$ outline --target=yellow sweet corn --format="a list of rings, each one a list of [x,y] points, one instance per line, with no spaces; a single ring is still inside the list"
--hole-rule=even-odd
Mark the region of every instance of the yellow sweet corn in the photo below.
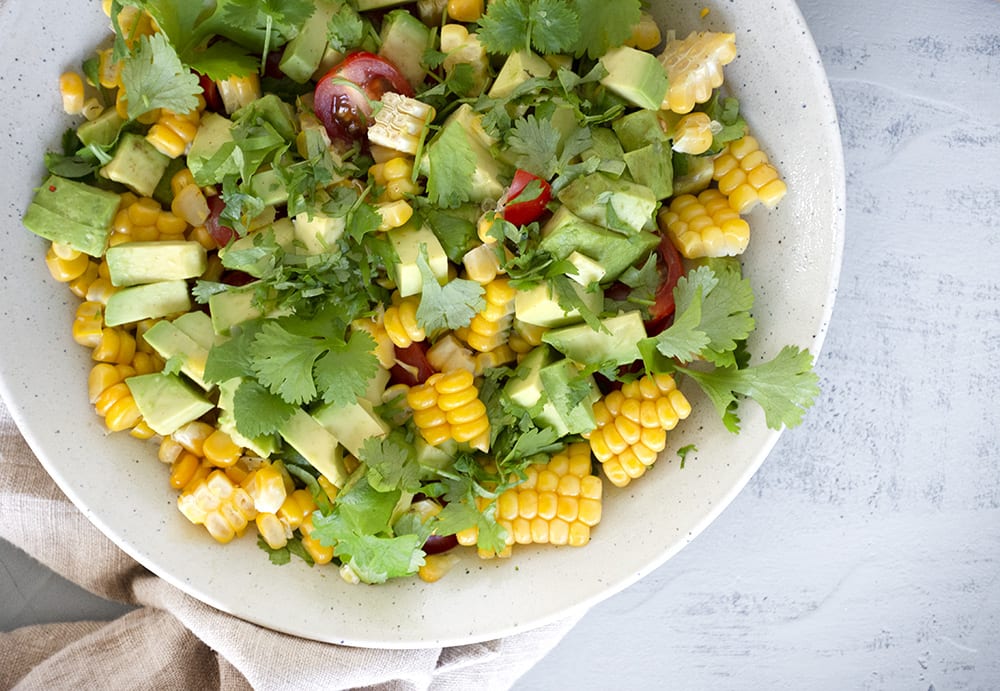
[[[425,441],[433,446],[437,446],[450,439],[470,445],[484,452],[488,450],[490,428],[485,406],[479,399],[473,373],[463,369],[457,369],[448,372],[432,374],[425,383],[411,388],[407,394],[407,403],[413,411],[413,420]]]
[[[474,353],[457,339],[453,334],[446,334],[438,339],[428,350],[426,356],[429,363],[436,371],[442,372],[461,369],[475,373],[476,367]]]
[[[382,219],[378,229],[380,231],[386,231],[403,226],[412,218],[414,212],[412,206],[406,201],[400,199],[398,200],[385,202],[377,204],[376,208]]]
[[[326,546],[320,543],[318,539],[311,537],[314,529],[312,513],[310,513],[302,522],[300,527],[301,537],[301,542],[304,548],[316,564],[322,565],[332,561],[334,548]]]
[[[216,81],[218,92],[227,114],[231,114],[240,108],[262,97],[260,81],[256,73],[251,73],[246,76],[239,77],[235,76]]]
[[[83,80],[79,74],[75,72],[67,72],[60,75],[59,86],[64,112],[70,115],[75,115],[79,114],[83,111],[85,100]]]
[[[750,236],[749,224],[733,210],[727,197],[717,189],[712,188],[703,191],[697,197],[687,194],[675,197],[668,208],[661,210],[658,216],[659,225],[665,230],[680,253],[687,258],[734,256],[742,253],[748,245]]]
[[[206,460],[216,467],[224,468],[234,465],[241,457],[244,449],[234,441],[229,434],[218,429],[214,429],[210,435],[203,441],[203,454]]]
[[[444,552],[446,553],[427,555],[424,559],[424,563],[418,570],[418,575],[421,580],[428,583],[433,583],[439,580],[444,576],[462,560],[457,554],[450,552]]]
[[[314,498],[308,489],[298,489],[288,494],[276,514],[291,530],[298,530],[305,520],[317,507]]]
[[[88,379],[88,386],[90,398],[99,416],[104,418],[105,426],[112,432],[123,431],[139,424],[142,420],[139,410],[124,379],[135,373],[127,366],[116,367],[106,363],[94,367]]]
[[[91,263],[89,256],[53,242],[47,252],[45,258],[46,265],[52,277],[59,282],[68,283],[78,278],[87,271]]]
[[[468,251],[463,257],[462,262],[465,269],[466,278],[485,285],[494,280],[500,272],[501,268],[496,253],[490,244],[485,243]]]
[[[180,511],[191,523],[204,525],[212,537],[221,543],[227,543],[243,533],[250,521],[256,519],[256,514],[251,497],[242,487],[236,486],[222,470],[214,470],[205,478],[190,488],[183,491],[178,497],[177,504]]]
[[[674,129],[674,136],[672,144],[673,150],[683,153],[697,155],[706,152],[712,146],[713,138],[711,120],[707,114],[702,112],[693,112],[681,117]]]
[[[289,494],[289,486],[286,482],[285,478],[274,463],[266,463],[247,476],[242,484],[248,492],[253,500],[255,509],[259,512],[277,514],[288,500]]]
[[[99,341],[92,351],[92,359],[99,362],[105,362],[117,364],[130,364],[134,357],[136,350],[136,342],[134,336],[123,328],[111,327],[104,327],[101,332],[101,336]]]
[[[202,226],[208,218],[210,213],[206,197],[200,188],[192,181],[188,184],[184,184],[190,174],[186,169],[179,173],[172,179],[172,183],[176,179],[178,183],[178,188],[171,203],[171,212],[177,217],[184,220],[188,224],[192,226]]]
[[[740,214],[747,213],[760,202],[769,208],[774,208],[787,192],[787,186],[780,178],[777,170],[769,161],[767,154],[761,150],[758,141],[748,134],[739,140],[729,143],[714,161],[713,177],[718,183],[720,191],[727,195],[731,207]]]
[[[200,120],[200,111],[196,109],[186,114],[178,114],[165,110],[161,110],[158,118],[146,134],[146,140],[151,144],[161,153],[171,158],[176,158],[185,153],[197,133]]]
[[[71,292],[81,300],[85,298],[90,286],[99,276],[99,262],[92,259],[89,260],[86,268],[80,275],[75,278],[70,280],[67,284]]]
[[[407,348],[415,342],[423,342],[426,338],[425,330],[417,323],[416,314],[420,300],[420,294],[401,298],[396,291],[393,295],[393,304],[386,308],[383,319],[383,324],[386,332],[394,345],[400,348]]]
[[[489,67],[487,54],[485,49],[479,41],[476,32],[470,33],[463,24],[447,23],[440,28],[440,51],[446,54],[443,64],[446,74],[451,75],[458,65],[465,64],[470,65],[471,89],[462,96],[472,96],[480,93],[485,87],[489,79]]]
[[[413,165],[413,159],[401,156],[394,156],[383,162],[375,164],[369,168],[369,172],[376,184],[386,189],[383,195],[383,201],[398,201],[414,195],[420,194],[424,189],[412,181]]]
[[[479,352],[488,352],[506,343],[513,319],[516,289],[511,286],[506,278],[497,278],[484,286],[484,297],[486,305],[483,310],[474,316],[468,327],[468,333],[465,339],[471,348]]]
[[[173,432],[168,438],[179,445],[185,450],[193,454],[199,458],[205,458],[205,453],[204,448],[206,440],[212,435],[216,428],[211,424],[201,421],[195,420],[184,425]]]
[[[515,362],[517,358],[517,353],[507,344],[503,344],[487,352],[477,353],[474,358],[474,373],[477,377],[483,375],[487,370]]]
[[[103,332],[103,315],[104,305],[98,302],[84,301],[77,308],[72,329],[73,338],[79,344],[91,348],[95,348],[100,344]]]
[[[286,524],[273,513],[258,512],[255,521],[258,533],[261,537],[268,545],[271,549],[280,549],[286,546],[289,539],[292,535]]]
[[[381,312],[370,318],[360,318],[353,321],[351,325],[352,329],[357,329],[365,331],[370,334],[375,344],[374,352],[381,366],[386,369],[390,369],[395,363],[395,349],[394,344],[384,324],[384,311]]]
[[[640,50],[649,51],[658,46],[662,38],[661,32],[652,15],[647,12],[642,12],[640,20],[633,28],[631,36],[626,40],[625,45],[636,48]]]
[[[447,5],[447,13],[450,18],[460,22],[470,23],[475,22],[483,15],[484,9],[484,0],[448,0]]]
[[[588,439],[594,455],[602,464],[605,475],[612,484],[623,487],[644,474],[647,468],[653,464],[666,444],[666,432],[672,429],[690,414],[691,407],[683,393],[678,390],[672,377],[663,374],[645,376],[638,380],[626,384],[619,390],[609,393],[594,405],[597,428],[582,435]]]
[[[724,83],[723,67],[733,61],[736,56],[735,33],[693,32],[685,38],[669,40],[659,58],[668,74],[669,88],[662,105],[662,109],[681,114],[689,113],[696,104],[708,101],[713,91]]]
[[[381,100],[382,107],[375,113],[374,120],[367,133],[369,141],[375,144],[406,153],[412,156],[418,151],[429,123],[434,119],[436,112],[434,108],[416,99],[389,91],[384,94]]]

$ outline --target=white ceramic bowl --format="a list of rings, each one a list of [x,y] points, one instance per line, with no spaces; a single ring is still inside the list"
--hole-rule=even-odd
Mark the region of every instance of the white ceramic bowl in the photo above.
[[[222,547],[180,516],[154,448],[125,435],[107,435],[85,396],[90,354],[71,340],[70,326],[77,299],[48,276],[43,260],[45,243],[22,228],[19,220],[43,174],[42,152],[58,148],[60,135],[71,122],[60,110],[57,83],[60,72],[77,66],[105,36],[107,21],[94,2],[9,0],[0,3],[0,25],[6,29],[0,52],[5,69],[0,75],[0,120],[7,130],[0,140],[0,157],[4,162],[2,248],[4,269],[0,284],[0,390],[28,442],[62,490],[106,534],[143,565],[196,598],[251,622],[311,639],[368,646],[415,647],[473,642],[529,629],[591,605],[623,589],[668,559],[704,529],[742,488],[776,442],[779,433],[766,429],[759,407],[743,405],[744,430],[738,437],[726,432],[705,398],[694,396],[695,413],[671,436],[670,451],[692,442],[698,450],[681,470],[676,456],[665,456],[648,475],[623,490],[607,486],[603,520],[586,549],[517,548],[513,559],[481,561],[472,555],[438,584],[428,585],[416,579],[372,587],[346,585],[333,568],[309,568],[300,562],[273,567],[251,537]],[[789,342],[818,352],[828,323],[839,271],[843,233],[844,176],[836,114],[818,53],[793,0],[672,0],[652,3],[661,26],[675,28],[681,36],[694,29],[735,31],[740,56],[727,69],[728,85],[740,99],[752,130],[790,185],[790,192],[776,211],[757,210],[750,215],[753,237],[744,261],[757,296],[758,331],[751,351],[768,358]],[[712,10],[704,20],[698,14],[706,4]]]

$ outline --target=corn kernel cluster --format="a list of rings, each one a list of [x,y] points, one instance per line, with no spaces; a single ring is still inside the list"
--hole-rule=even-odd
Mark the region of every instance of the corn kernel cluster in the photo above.
[[[150,128],[145,139],[161,153],[171,158],[177,158],[185,153],[197,134],[201,113],[205,106],[204,98],[200,97],[199,107],[187,113],[180,114],[165,110],[160,111],[158,119]]]
[[[423,342],[426,338],[426,332],[419,324],[416,318],[416,313],[419,306],[420,294],[400,298],[398,291],[393,293],[393,303],[385,309],[383,321],[384,329],[394,345],[400,348],[407,348],[415,342]]]
[[[406,400],[413,413],[413,420],[425,441],[433,446],[437,446],[450,439],[470,445],[483,451],[488,449],[490,428],[485,406],[479,398],[473,374],[463,368],[445,373],[437,373],[428,378],[426,382],[409,389]]]
[[[728,197],[729,204],[741,215],[751,211],[759,202],[772,209],[782,199],[787,191],[787,185],[780,179],[777,171],[754,137],[747,135],[739,140],[729,143],[715,160],[713,177],[718,183],[720,191]]]
[[[713,91],[723,83],[723,67],[733,61],[736,56],[735,35],[730,33],[692,32],[687,38],[668,41],[659,59],[668,73],[669,86],[662,108],[680,114],[685,114],[691,111],[696,104],[708,101]]]
[[[480,557],[509,556],[513,544],[543,544],[583,546],[590,541],[590,531],[601,519],[603,485],[601,479],[591,473],[591,450],[586,442],[571,443],[565,450],[553,455],[547,463],[534,464],[527,469],[525,480],[500,494],[496,501],[496,520],[507,532],[507,548],[498,554],[480,551]],[[457,533],[458,543],[469,546],[475,545],[478,539],[478,530],[474,527]]]
[[[667,209],[662,210],[658,216],[659,225],[665,229],[674,245],[685,258],[733,256],[742,253],[748,245],[750,236],[749,224],[732,208],[726,196],[717,189],[711,188],[703,191],[696,196],[688,194],[675,197]]]
[[[376,184],[384,188],[383,201],[393,201],[402,200],[409,196],[419,194],[423,191],[421,187],[412,181],[413,171],[413,158],[401,156],[395,156],[382,163],[376,163],[369,168],[369,173]]]
[[[184,240],[188,225],[185,219],[170,211],[163,209],[159,202],[154,199],[146,197],[138,197],[130,192],[121,195],[122,201],[112,223],[112,232],[108,243],[113,246],[126,242],[137,241],[151,241]]]
[[[672,429],[690,414],[691,407],[683,393],[678,390],[672,377],[664,374],[646,376],[626,384],[619,390],[609,393],[594,405],[597,428],[583,435],[589,439],[591,451],[602,464],[605,475],[616,486],[623,487],[646,472],[666,445],[666,432]]]
[[[506,278],[497,278],[484,285],[485,308],[473,317],[467,328],[462,330],[459,334],[471,348],[480,353],[490,352],[506,344],[513,321],[515,296],[517,291]]]

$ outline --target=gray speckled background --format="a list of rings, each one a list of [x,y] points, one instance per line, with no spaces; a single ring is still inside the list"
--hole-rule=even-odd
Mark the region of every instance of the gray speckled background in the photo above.
[[[683,689],[1000,689],[1000,402],[1000,175],[1000,3],[995,0],[907,1],[893,4],[838,0],[799,0],[828,70],[842,125],[848,174],[847,236],[839,300],[819,364],[824,394],[802,427],[786,434],[747,488],[702,536],[650,576],[592,610],[560,646],[517,685],[518,689],[678,688]],[[0,630],[38,621],[115,616],[118,610],[64,582],[7,545],[0,545]]]

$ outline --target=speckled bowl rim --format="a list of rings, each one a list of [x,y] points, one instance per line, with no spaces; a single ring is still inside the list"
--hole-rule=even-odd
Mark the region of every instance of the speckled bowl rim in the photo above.
[[[19,28],[0,47],[7,69],[0,77],[6,97],[0,105],[8,130],[0,145],[7,168],[2,192],[4,273],[0,287],[0,393],[31,448],[65,494],[103,532],[142,565],[195,598],[250,622],[305,638],[358,646],[413,648],[470,643],[521,632],[579,612],[625,588],[665,562],[710,524],[741,490],[777,442],[780,433],[766,428],[758,408],[743,405],[744,432],[737,438],[725,432],[705,398],[686,388],[697,410],[671,437],[670,451],[692,442],[698,449],[680,470],[677,455],[666,454],[645,477],[622,491],[607,486],[603,521],[586,549],[519,547],[512,559],[485,561],[469,556],[441,582],[429,586],[415,579],[376,587],[347,586],[333,569],[310,569],[300,563],[274,568],[249,538],[221,548],[179,516],[154,449],[124,435],[107,436],[85,398],[89,355],[72,341],[69,328],[77,300],[48,277],[43,261],[44,243],[21,229],[20,217],[42,175],[41,152],[57,147],[60,133],[70,123],[57,107],[57,78],[64,69],[75,68],[101,38],[106,21],[96,8],[64,0],[38,5],[21,0],[0,3],[0,25]],[[751,128],[790,185],[790,194],[775,211],[756,210],[749,216],[754,238],[744,260],[759,300],[755,312],[761,328],[749,345],[761,357],[771,357],[788,342],[819,353],[831,317],[842,257],[844,224],[844,169],[836,111],[819,55],[797,6],[791,0],[687,2],[652,3],[662,27],[735,31],[740,56],[727,70],[728,84],[744,105]]]

